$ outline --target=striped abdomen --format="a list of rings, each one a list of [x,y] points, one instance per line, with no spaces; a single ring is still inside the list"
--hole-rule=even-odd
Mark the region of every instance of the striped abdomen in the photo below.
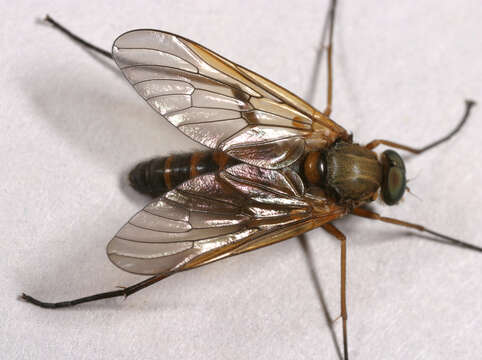
[[[218,151],[206,151],[187,154],[182,154],[172,155],[168,157],[161,157],[140,163],[129,173],[129,180],[132,187],[139,192],[155,197],[160,195],[174,188],[187,180],[203,174],[217,171],[239,163],[239,161],[230,157],[223,153]]]

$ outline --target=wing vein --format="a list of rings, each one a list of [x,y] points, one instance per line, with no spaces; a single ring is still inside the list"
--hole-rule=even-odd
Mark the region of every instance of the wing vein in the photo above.
[[[117,238],[125,241],[143,244],[175,244],[185,242],[191,242],[193,246],[194,241],[197,241],[197,239],[195,240],[185,240],[165,241],[146,241],[134,239],[130,239],[117,235],[116,234],[114,238]]]
[[[128,224],[138,228],[155,232],[159,233],[172,234],[172,233],[179,234],[184,234],[189,232],[192,228],[188,230],[184,231],[175,231],[177,232],[170,231],[166,231],[158,230],[150,228],[135,224],[129,221]],[[187,223],[190,225],[189,222],[181,221]],[[132,218],[131,220],[133,220]]]
[[[170,55],[176,58],[189,64],[198,70],[197,71],[196,73],[199,73],[199,68],[194,64],[187,60],[180,57],[179,56],[172,53],[171,52],[153,48],[133,47],[122,47],[115,46],[120,50],[151,50]],[[126,68],[125,66],[124,68],[120,68],[122,69]]]
[[[231,89],[233,89],[233,85],[224,82],[220,80],[199,72],[195,73],[182,69],[170,66],[150,64],[136,64],[134,65],[129,65],[119,69],[124,70],[132,68],[144,67],[149,68],[147,67],[163,68],[170,69],[174,70],[182,75],[185,73],[188,74],[196,74],[199,76],[219,84]],[[145,81],[158,80],[170,80],[161,78],[160,79],[154,78],[150,78],[152,79],[143,80],[136,83],[131,83],[134,85]],[[241,89],[235,88],[251,97],[257,97],[247,93]],[[205,90],[201,88],[197,88],[195,89]],[[260,96],[261,99],[264,96]],[[191,85],[193,83],[188,83]],[[208,89],[204,91],[209,91]],[[254,92],[257,92],[252,89]],[[188,77],[190,76],[184,75]],[[238,99],[241,100],[243,99]]]
[[[159,217],[164,219],[176,221],[181,221],[185,222],[185,220],[182,220],[168,217],[157,214],[152,212],[145,208],[142,210],[145,211],[147,213],[151,214],[151,215]]]

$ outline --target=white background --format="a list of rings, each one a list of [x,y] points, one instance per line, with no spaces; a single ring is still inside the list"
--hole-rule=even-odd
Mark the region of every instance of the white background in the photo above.
[[[117,270],[107,259],[104,248],[113,234],[148,200],[129,189],[124,175],[135,163],[153,156],[195,149],[196,145],[160,118],[136,94],[109,61],[99,60],[50,27],[35,21],[47,12],[78,34],[108,50],[117,35],[139,27],[157,28],[180,34],[262,74],[302,96],[307,96],[328,1],[135,1],[58,2],[2,2],[0,32],[0,122],[0,212],[0,284],[0,353],[4,359],[285,359],[339,358],[310,270],[310,262],[296,239],[182,274],[178,274],[125,300],[113,299],[57,311],[39,309],[16,299],[22,291],[45,300],[65,300],[135,283],[143,278]],[[482,103],[482,8],[479,1],[432,0],[396,2],[368,1],[340,1],[335,36],[335,95],[333,119],[355,134],[355,140],[364,143],[379,137],[421,146],[452,129],[463,112],[464,99],[470,97]],[[336,223],[348,236],[348,277],[349,344],[351,359],[473,359],[481,355],[482,254],[441,244],[393,226],[350,218]],[[482,105],[477,106],[464,130],[448,143],[420,157],[406,157],[411,189],[422,201],[408,195],[398,207],[376,206],[382,214],[424,224],[438,231],[481,245],[481,155]],[[339,244],[319,229],[307,235],[314,268],[332,319],[339,315]],[[324,85],[318,87],[313,103],[320,109],[324,107]],[[336,337],[341,343],[341,321],[334,324]]]

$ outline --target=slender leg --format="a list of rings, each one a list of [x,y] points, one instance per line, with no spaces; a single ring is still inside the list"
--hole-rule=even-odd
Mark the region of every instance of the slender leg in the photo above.
[[[426,232],[441,238],[454,245],[482,252],[482,248],[475,245],[464,242],[428,229],[421,225],[407,222],[400,220],[379,215],[379,214],[363,208],[357,208],[352,211],[352,214],[358,216],[374,220],[378,220],[384,222],[406,227],[417,230],[422,232]]]
[[[57,308],[68,307],[83,303],[104,299],[123,296],[126,297],[132,294],[157,282],[162,280],[172,274],[174,272],[166,272],[168,273],[159,274],[151,277],[138,283],[122,289],[108,292],[101,293],[73,300],[53,303],[43,302],[36,299],[24,293],[21,297],[24,300],[35,305],[39,306],[43,308],[49,308],[53,309]]]
[[[341,286],[340,290],[341,300],[341,315],[343,322],[343,337],[344,359],[348,360],[348,350],[347,327],[347,317],[346,294],[346,239],[345,235],[332,224],[329,223],[322,226],[322,228],[335,237],[341,241]]]
[[[331,113],[332,109],[333,82],[333,68],[332,64],[333,46],[333,36],[335,17],[336,4],[336,0],[332,0],[331,5],[329,17],[329,37],[328,41],[329,41],[327,49],[327,70],[328,74],[327,89],[327,105],[323,113],[325,115],[329,117]]]
[[[475,104],[475,102],[471,100],[465,100],[465,112],[462,118],[455,128],[451,132],[445,136],[421,148],[415,148],[408,146],[396,143],[391,141],[378,139],[372,141],[368,144],[365,147],[371,150],[378,146],[382,144],[391,147],[400,149],[416,154],[420,154],[441,144],[442,143],[447,141],[459,131],[466,122],[470,114],[471,109]]]
[[[92,50],[97,52],[102,55],[110,59],[112,59],[112,57],[111,53],[92,44],[84,40],[67,29],[61,25],[48,15],[46,15],[45,20],[45,21],[49,23],[62,32],[74,41]]]

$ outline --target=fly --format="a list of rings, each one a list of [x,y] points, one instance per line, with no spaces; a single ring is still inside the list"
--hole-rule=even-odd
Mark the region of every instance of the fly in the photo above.
[[[207,151],[156,158],[139,164],[130,172],[129,179],[135,190],[156,198],[127,222],[107,245],[107,255],[114,265],[126,271],[151,277],[129,287],[63,302],[47,303],[23,293],[23,300],[45,308],[61,308],[97,300],[121,296],[126,297],[171,275],[288,239],[320,227],[341,242],[341,314],[343,330],[344,356],[348,360],[346,289],[346,236],[331,222],[349,214],[405,227],[434,235],[450,243],[481,252],[481,248],[429,229],[421,225],[383,216],[369,210],[365,206],[380,197],[386,205],[397,205],[407,189],[406,170],[403,159],[393,148],[419,155],[448,140],[460,130],[468,118],[474,102],[466,100],[464,113],[459,123],[449,134],[424,147],[417,148],[382,139],[374,140],[365,145],[354,143],[350,134],[330,118],[332,107],[333,68],[332,61],[336,1],[332,0],[329,14],[327,58],[328,75],[326,108],[321,112],[284,88],[196,43],[181,36],[157,30],[134,30],[119,36],[114,42],[111,53],[94,46],[75,35],[48,16],[45,20],[79,43],[114,61],[127,80],[137,92],[156,112],[189,137],[207,147]],[[380,154],[373,152],[380,144],[392,148]]]

